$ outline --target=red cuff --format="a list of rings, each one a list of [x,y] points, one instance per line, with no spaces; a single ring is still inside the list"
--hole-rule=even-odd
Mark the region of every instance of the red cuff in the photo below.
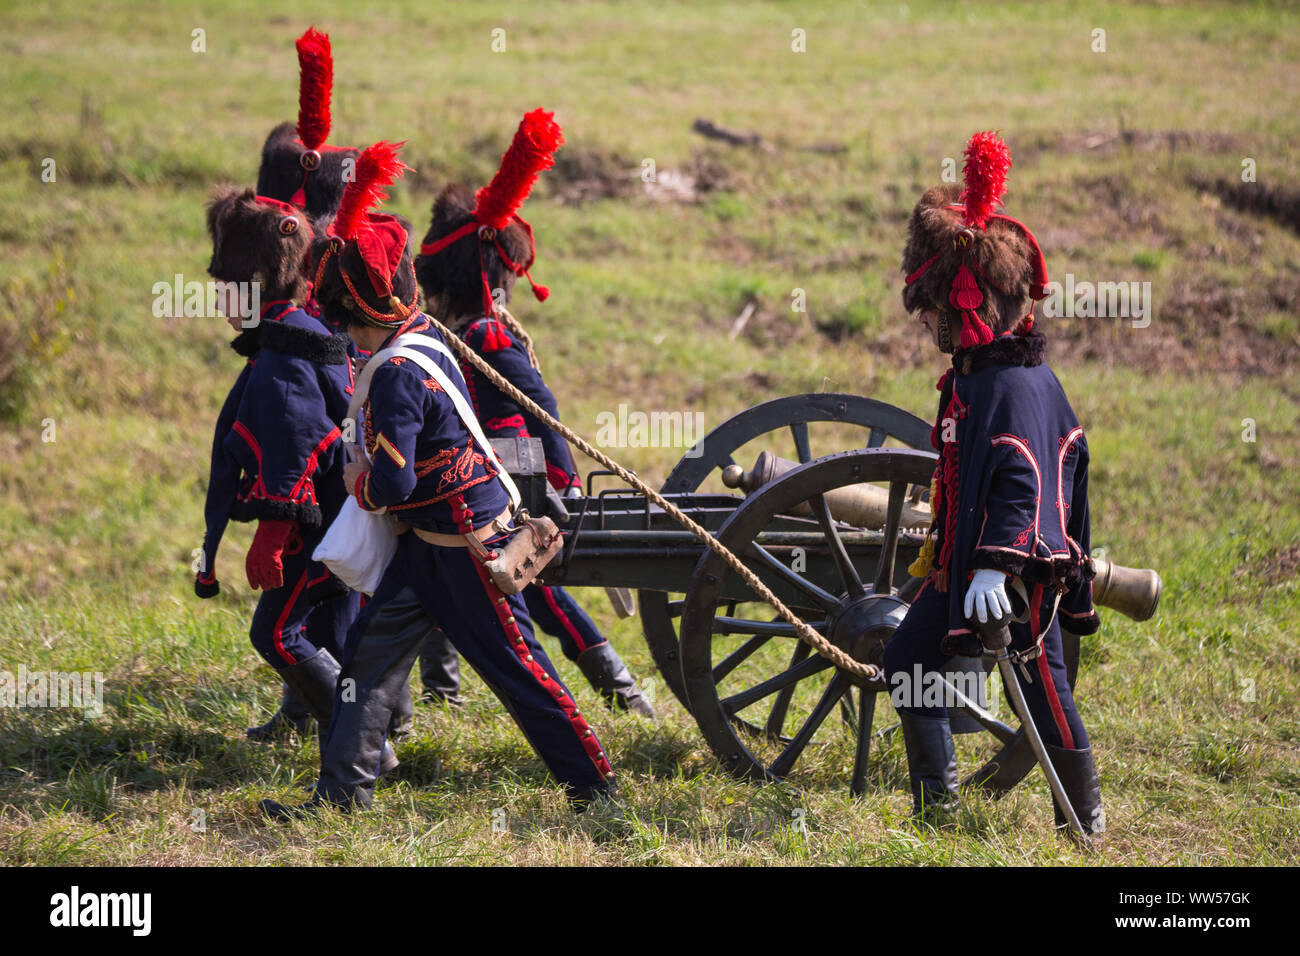
[[[361,473],[354,484],[352,492],[362,510],[371,511],[375,511],[379,510],[379,506],[375,505],[369,496],[367,482],[372,470],[368,469]]]
[[[576,474],[569,474],[557,466],[547,463],[547,475],[549,483],[558,491],[563,491],[570,487],[581,484],[580,477]]]

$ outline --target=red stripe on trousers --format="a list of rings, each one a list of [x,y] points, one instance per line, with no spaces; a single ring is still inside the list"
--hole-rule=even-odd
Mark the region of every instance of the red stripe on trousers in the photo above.
[[[587,650],[588,646],[583,641],[577,628],[559,606],[552,594],[552,589],[548,586],[542,586],[542,590],[545,601],[552,612],[560,621],[581,652]]]
[[[291,666],[299,663],[292,655],[288,653],[283,644],[283,632],[284,624],[291,610],[296,603],[306,583],[308,571],[304,570],[288,600],[284,606],[277,620],[273,633],[273,640],[275,648],[282,658]]]
[[[602,777],[612,775],[612,768],[600,744],[573,701],[558,682],[553,679],[533,657],[519,629],[508,601],[492,580],[490,575],[480,562],[471,556],[471,560],[490,600],[500,623],[513,650],[525,668],[535,679],[552,693],[571,725],[580,742]]]
[[[1044,686],[1044,692],[1052,714],[1062,740],[1062,745],[1067,749],[1074,749],[1073,738],[1063,711],[1046,656],[1045,648],[1041,648],[1037,661],[1040,678]],[[1032,596],[1030,623],[1032,634],[1036,639],[1040,631],[1040,610],[1043,588],[1042,583],[1036,584]]]

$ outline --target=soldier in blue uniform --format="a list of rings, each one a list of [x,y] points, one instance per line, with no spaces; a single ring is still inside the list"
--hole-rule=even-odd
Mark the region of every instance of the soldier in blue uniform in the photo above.
[[[309,28],[296,42],[300,78],[298,123],[281,123],[272,130],[263,146],[256,193],[286,202],[305,212],[316,235],[323,235],[336,214],[345,187],[345,175],[361,152],[354,148],[329,145],[333,70],[332,49],[328,35]],[[341,655],[344,638],[361,606],[358,594],[347,591],[319,602],[305,623],[312,643],[330,650],[335,657]],[[267,722],[246,731],[251,740],[268,740],[292,729],[303,734],[311,720],[307,705],[286,682],[278,709]],[[395,712],[391,734],[396,740],[409,731],[414,716],[408,691]],[[310,293],[299,305],[314,318],[323,319]],[[361,358],[351,340],[346,338],[354,365]],[[322,320],[330,332],[342,331]]]
[[[502,701],[578,810],[612,788],[610,762],[534,635],[523,599],[500,592],[468,537],[492,550],[511,528],[511,508],[493,461],[478,444],[443,384],[413,361],[394,355],[372,370],[360,429],[370,461],[345,468],[346,487],[364,511],[388,511],[410,529],[398,536],[397,550],[375,592],[348,635],[341,680],[351,691],[337,696],[315,793],[307,804],[295,808],[264,800],[265,812],[280,819],[328,804],[346,808],[371,804],[385,727],[419,648],[436,625],[442,627],[464,657]],[[362,154],[329,238],[316,241],[313,251],[317,298],[327,315],[346,326],[358,345],[373,357],[400,337],[441,368],[451,386],[465,392],[463,379],[444,342],[416,307],[417,288],[404,229],[395,217],[367,212],[402,168],[390,144],[377,144]]]
[[[515,214],[488,237],[475,216],[475,197],[463,186],[453,184],[444,188],[434,203],[432,221],[414,265],[432,312],[507,380],[558,420],[558,402],[542,377],[529,335],[497,301],[507,300],[518,276],[527,276],[536,256],[531,227]],[[532,584],[523,591],[532,621],[547,633],[559,639],[561,649],[609,705],[655,719],[653,707],[637,685],[621,657],[578,603],[561,587]],[[462,359],[460,364],[478,416],[488,437],[538,436],[543,442],[549,481],[560,493],[579,493],[581,482],[567,441],[487,380],[472,364]],[[427,696],[455,703],[459,684],[454,654],[450,654],[445,634],[435,633],[422,652],[422,673]],[[548,294],[544,287],[534,286],[540,300]]]
[[[952,355],[952,366],[939,381],[940,403],[931,442],[940,454],[932,490],[933,523],[929,539],[912,572],[926,583],[884,651],[884,667],[894,687],[909,679],[918,663],[924,673],[945,673],[951,656],[980,654],[976,623],[1014,613],[1012,652],[1028,705],[1072,803],[1088,833],[1099,832],[1104,824],[1098,781],[1088,737],[1072,697],[1062,650],[1061,618],[1073,634],[1092,634],[1100,624],[1092,606],[1088,498],[1088,444],[1060,383],[1044,360],[1045,338],[1035,326],[1033,302],[1046,296],[1047,273],[1036,239],[1020,222],[996,213],[1011,160],[1004,144],[989,132],[975,135],[967,149],[965,189],[955,185],[929,189],[914,209],[903,259],[905,308],[919,316],[940,349]],[[907,752],[916,813],[950,805],[957,797],[958,777],[946,708],[921,705],[920,688],[899,711]],[[1058,807],[1057,827],[1066,825]]]
[[[241,318],[239,295],[228,295],[224,308],[231,326],[240,331],[231,346],[248,360],[220,411],[215,432],[205,510],[206,533],[195,592],[206,599],[219,593],[216,565],[218,547],[229,520],[258,522],[245,564],[249,585],[262,591],[249,631],[252,645],[298,694],[323,730],[328,726],[338,669],[331,643],[320,639],[321,631],[330,637],[349,607],[335,604],[319,631],[307,626],[317,604],[351,592],[310,555],[346,497],[341,488],[343,457],[339,429],[353,385],[345,334],[333,334],[297,305],[307,294],[308,282],[301,269],[313,235],[305,215],[294,206],[230,187],[218,193],[208,209],[207,223],[214,247],[208,273],[223,283],[260,283],[262,302],[258,316]],[[384,759],[395,767],[390,748]]]

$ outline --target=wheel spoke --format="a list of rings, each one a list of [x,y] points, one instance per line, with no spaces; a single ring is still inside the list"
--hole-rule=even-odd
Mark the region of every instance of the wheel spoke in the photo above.
[[[837,606],[839,602],[837,598],[791,569],[760,545],[752,541],[749,546],[749,553],[779,577],[812,599],[825,611]]]
[[[756,634],[752,638],[714,667],[712,672],[714,683],[719,684],[738,666],[756,651],[771,639],[771,635],[761,634]]]
[[[851,733],[856,733],[857,717],[856,709],[853,703],[853,696],[851,692],[845,694],[840,698],[839,705],[841,720]]]
[[[769,770],[775,777],[784,777],[792,769],[810,740],[844,693],[852,686],[849,676],[837,670],[812,712],[803,724],[791,742],[770,766]]]
[[[836,528],[823,495],[819,494],[807,500],[821,527],[850,599],[860,597],[865,594],[865,589],[849,557]]]
[[[833,666],[830,660],[820,655],[813,655],[782,672],[746,690],[721,700],[720,704],[724,713],[730,716],[755,702]]]
[[[798,462],[807,464],[812,458],[810,448],[807,422],[794,422],[790,427],[796,446]]]
[[[713,634],[741,634],[788,637],[798,637],[794,626],[783,621],[761,621],[739,618],[720,616],[714,619]],[[825,621],[807,622],[816,631],[823,632],[826,625]]]
[[[850,794],[853,798],[861,795],[865,792],[868,755],[869,757],[876,700],[876,693],[866,689],[860,689],[860,704],[858,713],[857,738],[854,767],[851,779]]]
[[[887,437],[886,431],[882,428],[871,428],[869,432],[867,448],[877,448],[882,446]]]
[[[675,617],[681,617],[685,603],[685,600],[673,600],[667,602],[667,611],[670,618]]]
[[[902,482],[891,482],[884,537],[874,585],[874,592],[878,594],[892,594],[892,585],[901,518],[901,512],[906,498],[907,484]]]
[[[772,707],[765,725],[765,733],[772,738],[778,738],[782,733],[787,712],[794,690],[794,686],[788,686],[780,691],[773,702]],[[792,667],[807,658],[812,649],[806,642],[800,641],[793,649],[790,660],[790,666]]]

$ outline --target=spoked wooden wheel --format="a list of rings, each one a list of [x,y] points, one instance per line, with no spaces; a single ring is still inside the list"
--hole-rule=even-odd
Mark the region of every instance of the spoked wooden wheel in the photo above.
[[[885,683],[842,671],[795,636],[793,626],[773,619],[768,605],[761,604],[715,552],[709,551],[699,561],[680,622],[683,678],[691,710],[712,750],[732,774],[752,780],[800,779],[831,765],[841,767],[855,796],[865,790],[874,719]],[[810,625],[853,659],[879,665],[885,644],[904,617],[917,586],[906,572],[924,537],[901,527],[904,508],[916,487],[930,482],[935,455],[917,451],[867,450],[830,455],[794,469],[749,497],[722,527],[717,537]],[[1009,789],[1034,766],[1016,729],[971,702],[971,707],[956,710],[984,740],[977,749],[997,754],[971,777],[986,781],[994,791]],[[885,529],[872,531],[836,519],[826,501],[832,492],[867,482],[889,489]],[[800,524],[817,533],[817,543],[796,550],[783,542],[808,539],[791,530]]]
[[[930,424],[908,412],[872,399],[849,394],[817,393],[780,398],[747,409],[715,428],[682,458],[660,489],[664,494],[696,493],[728,465],[739,464],[747,468],[761,446],[804,464],[815,455],[850,448],[880,448],[890,440],[908,448],[929,448]],[[684,705],[689,706],[682,681],[679,647],[679,621],[684,605],[681,594],[645,590],[638,592],[638,608],[646,641],[666,684]]]

